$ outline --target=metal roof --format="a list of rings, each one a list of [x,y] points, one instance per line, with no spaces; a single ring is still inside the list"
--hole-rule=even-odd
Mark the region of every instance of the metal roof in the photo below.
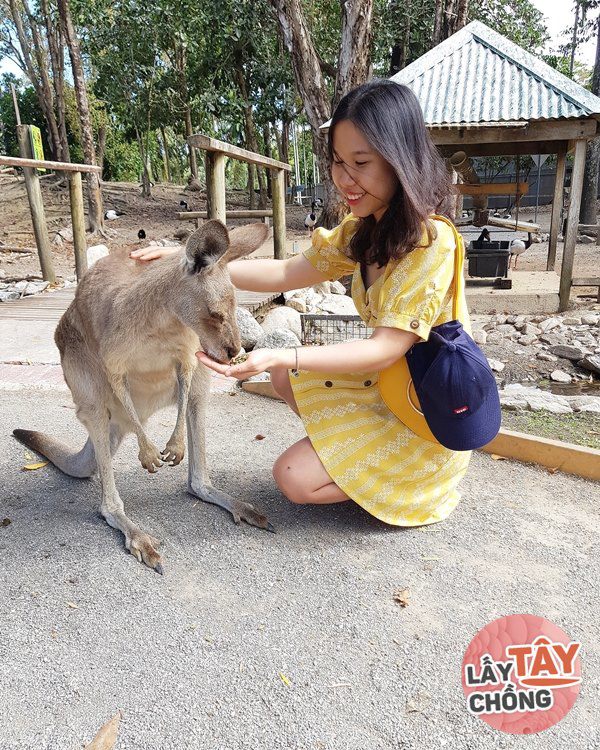
[[[393,76],[391,80],[407,85],[414,91],[422,107],[427,125],[446,125],[462,123],[478,124],[571,118],[582,118],[600,114],[600,99],[580,85],[557,71],[533,55],[479,21],[473,21]]]

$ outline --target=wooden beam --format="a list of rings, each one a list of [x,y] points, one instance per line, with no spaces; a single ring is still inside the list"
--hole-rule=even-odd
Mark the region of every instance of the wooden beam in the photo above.
[[[558,469],[566,473],[573,474],[591,480],[600,480],[600,450],[519,432],[501,429],[496,437],[489,444],[481,449],[485,452],[495,454],[525,462],[541,465],[551,469]]]
[[[503,142],[552,141],[577,140],[585,138],[593,138],[596,134],[597,124],[596,119],[559,120],[536,122],[525,122],[522,127],[508,126],[479,127],[475,125],[467,125],[463,127],[429,126],[428,130],[435,145],[455,145],[457,149],[462,149],[467,144],[476,144]]]
[[[224,223],[226,220],[226,199],[225,164],[226,158],[224,154],[215,152],[210,152],[208,156],[211,165],[207,187],[207,192],[209,197],[210,215],[210,219],[218,219]]]
[[[243,161],[272,169],[290,171],[291,173],[291,165],[258,154],[201,134],[192,134],[187,140],[190,147],[195,147],[209,152],[218,153]]]
[[[587,141],[581,138],[576,144],[571,183],[570,199],[566,233],[561,268],[559,292],[559,311],[563,313],[568,307],[573,271],[574,257],[582,193]]]
[[[437,144],[438,149],[444,157],[449,158],[458,150],[462,150],[469,156],[507,156],[541,154],[556,154],[559,146],[566,148],[567,141],[543,141],[520,142],[508,141],[506,142],[500,141],[499,142],[489,143],[485,142],[470,144]]]
[[[600,286],[600,277],[574,277],[571,284],[573,286]]]
[[[273,223],[274,259],[285,259],[286,255],[286,229],[285,206],[285,171],[282,169],[272,171],[272,193]]]
[[[457,184],[457,189],[460,194],[473,196],[476,195],[527,195],[529,186],[527,182],[521,182],[517,183],[487,183],[477,184],[461,183]]]
[[[53,284],[56,280],[52,259],[51,247],[46,223],[42,196],[39,178],[34,169],[25,165],[24,174],[34,232],[43,279]],[[36,161],[30,158],[32,155],[29,125],[17,125],[17,134],[20,152],[24,158],[20,160],[26,162]]]
[[[94,165],[59,162],[44,160],[40,160],[29,158],[23,158],[11,157],[0,155],[0,165],[19,167],[42,168],[66,172],[101,172],[101,167]]]
[[[87,246],[85,228],[85,220],[81,172],[72,172],[69,177],[69,187],[74,250],[76,273],[77,280],[79,281],[87,270]]]
[[[566,146],[563,146],[557,156],[557,165],[552,206],[550,233],[546,270],[551,272],[555,268],[557,244],[563,203],[564,187],[564,182],[566,170]]]
[[[496,227],[511,229],[515,231],[532,232],[539,232],[541,227],[537,224],[521,221],[517,223],[516,220],[498,218],[490,216],[487,222],[490,226],[498,226]]]
[[[226,212],[228,218],[242,219],[257,218],[265,218],[273,216],[273,210],[230,210]],[[209,215],[207,211],[189,211],[185,212],[177,212],[177,218],[182,220],[207,219]]]

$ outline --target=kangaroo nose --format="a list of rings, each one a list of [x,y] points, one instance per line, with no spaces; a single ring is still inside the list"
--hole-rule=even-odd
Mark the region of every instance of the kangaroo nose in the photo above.
[[[238,354],[239,351],[240,350],[234,347],[227,347],[226,351],[227,351],[228,358],[231,360],[232,359]]]

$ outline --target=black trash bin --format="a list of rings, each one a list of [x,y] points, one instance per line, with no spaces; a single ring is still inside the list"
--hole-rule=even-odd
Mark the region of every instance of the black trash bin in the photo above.
[[[492,241],[488,242],[475,240],[470,242],[467,250],[468,268],[468,273],[470,277],[491,278],[508,278],[510,251],[510,241]]]

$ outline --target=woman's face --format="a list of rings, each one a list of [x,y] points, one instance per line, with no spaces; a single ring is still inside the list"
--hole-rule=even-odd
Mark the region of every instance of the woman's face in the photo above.
[[[335,127],[333,137],[333,149],[332,178],[335,185],[350,206],[353,215],[364,218],[373,214],[376,220],[380,219],[386,211],[398,185],[398,179],[394,170],[381,154],[374,150],[360,130],[350,120],[341,120]]]

